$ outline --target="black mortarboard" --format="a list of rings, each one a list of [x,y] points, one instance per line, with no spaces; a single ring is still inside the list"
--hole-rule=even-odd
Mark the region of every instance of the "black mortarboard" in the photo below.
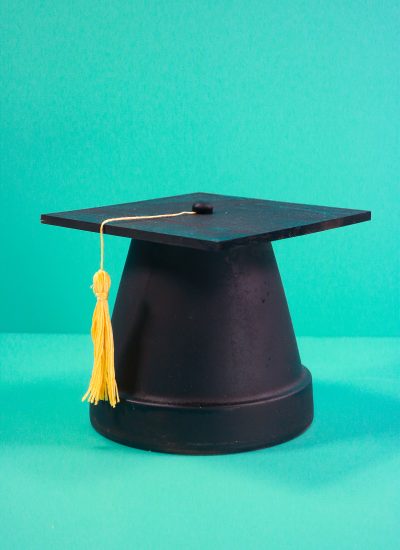
[[[267,446],[287,440],[302,432],[312,422],[313,412],[311,374],[301,363],[284,292],[270,241],[311,233],[369,220],[371,212],[199,193],[159,199],[42,215],[42,223],[133,238],[117,295],[112,319],[115,349],[115,372],[118,388],[112,396],[113,381],[101,380],[102,394],[91,398],[90,417],[96,430],[113,440],[136,447],[160,451],[201,454],[232,452]],[[111,361],[107,319],[108,276],[102,268],[103,251],[102,247],[101,268],[94,277],[95,292],[98,298],[92,330],[102,343],[95,349],[103,362]],[[118,400],[118,389],[120,402],[114,409],[101,399],[109,399],[114,406]],[[142,217],[142,219],[111,221],[126,217]]]

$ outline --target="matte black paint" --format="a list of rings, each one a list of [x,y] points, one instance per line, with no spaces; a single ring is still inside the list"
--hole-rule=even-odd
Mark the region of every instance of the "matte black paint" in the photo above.
[[[119,290],[112,319],[115,337],[116,375],[122,401],[114,410],[105,402],[91,408],[91,420],[94,427],[104,435],[119,442],[145,449],[194,454],[209,454],[240,451],[267,446],[286,440],[302,432],[312,422],[313,410],[310,374],[301,364],[286,300],[271,244],[261,243],[233,248],[217,253],[132,240]]]
[[[312,423],[313,409],[311,374],[301,363],[284,292],[270,241],[311,233],[369,220],[372,213],[364,211],[223,196],[203,192],[161,199],[42,215],[42,223],[98,232],[101,223],[105,218],[135,215],[149,215],[189,211],[194,203],[209,203],[213,208],[213,214],[154,220],[116,222],[105,226],[105,233],[133,238],[119,289],[112,319],[115,341],[116,374],[122,402],[114,409],[104,402],[90,406],[90,418],[95,429],[107,437],[124,444],[151,450],[191,454],[229,453],[264,447],[288,440],[304,431]]]
[[[270,241],[302,235],[334,228],[369,220],[372,214],[368,211],[346,209],[226,196],[206,193],[195,193],[186,195],[66,212],[47,214],[41,216],[42,223],[90,231],[99,232],[100,223],[106,218],[141,215],[152,215],[191,210],[194,202],[209,202],[214,208],[212,216],[186,216],[171,218],[117,222],[107,224],[104,228],[105,233],[148,241],[207,250],[218,250],[239,244],[245,244],[257,241]]]

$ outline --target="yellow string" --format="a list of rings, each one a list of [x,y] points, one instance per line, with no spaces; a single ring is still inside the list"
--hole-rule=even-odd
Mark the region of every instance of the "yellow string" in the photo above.
[[[100,269],[94,274],[92,287],[97,300],[92,320],[91,334],[94,348],[94,358],[93,369],[89,387],[82,400],[97,405],[100,400],[109,401],[113,408],[119,401],[119,395],[115,377],[114,358],[114,344],[112,328],[108,304],[108,297],[111,281],[109,274],[104,269],[104,224],[120,221],[130,221],[166,218],[197,214],[192,211],[184,211],[178,213],[143,216],[131,216],[111,218],[103,220],[100,225]]]
[[[135,216],[119,217],[106,219],[101,222],[100,229],[100,270],[103,270],[104,266],[104,228],[105,224],[114,222],[119,221],[128,221],[145,220],[166,218],[182,216],[183,215],[191,215],[196,214],[196,212],[190,211],[181,211],[183,212],[165,214],[144,216]]]

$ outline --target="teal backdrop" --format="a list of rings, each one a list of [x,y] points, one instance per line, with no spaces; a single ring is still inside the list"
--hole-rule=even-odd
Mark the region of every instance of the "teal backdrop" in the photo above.
[[[0,503],[0,550],[122,550],[398,550],[400,537],[400,338],[400,228],[400,0],[0,0],[0,333]],[[277,242],[275,248],[304,364],[313,374],[315,421],[304,434],[282,445],[247,453],[203,457],[151,453],[118,445],[94,432],[89,423],[87,405],[80,402],[89,380],[93,352],[89,334],[94,301],[89,285],[99,262],[98,234],[40,225],[40,214],[198,191],[372,210],[372,222]],[[126,238],[106,237],[107,267],[112,276],[114,299],[129,242]]]
[[[373,210],[373,220],[369,223],[280,242],[275,247],[297,335],[395,336],[399,334],[399,117],[399,3],[394,1],[197,1],[1,1],[1,233],[0,330],[12,332],[88,332],[94,301],[89,286],[98,264],[98,235],[40,225],[40,213],[132,201],[195,191],[200,191]],[[106,240],[107,259],[116,290],[129,241],[113,237]]]

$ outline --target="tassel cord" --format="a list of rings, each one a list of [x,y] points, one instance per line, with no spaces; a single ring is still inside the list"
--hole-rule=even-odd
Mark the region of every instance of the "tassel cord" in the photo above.
[[[120,221],[131,221],[144,220],[157,219],[177,217],[185,215],[194,215],[197,213],[193,211],[182,211],[182,212],[166,214],[143,216],[135,216],[119,217],[106,219],[101,222],[100,229],[100,270],[104,270],[104,226],[109,223]]]

